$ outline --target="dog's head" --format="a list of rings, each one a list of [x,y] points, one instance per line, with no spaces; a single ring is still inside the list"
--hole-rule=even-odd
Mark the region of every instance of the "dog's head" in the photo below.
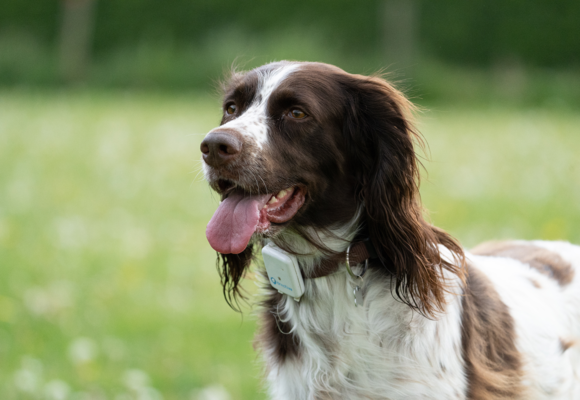
[[[221,258],[225,294],[238,294],[238,284],[252,257],[253,242],[262,237],[268,237],[292,252],[284,238],[299,236],[316,248],[328,252],[333,251],[320,242],[320,232],[330,232],[343,226],[362,227],[369,235],[378,253],[381,267],[388,266],[395,274],[395,291],[399,297],[410,305],[428,313],[442,308],[444,285],[441,278],[443,269],[459,272],[457,267],[441,258],[438,245],[442,244],[461,257],[461,247],[449,236],[424,221],[418,195],[418,164],[413,144],[419,138],[411,122],[412,105],[401,93],[381,78],[349,74],[334,66],[318,63],[277,62],[263,66],[244,74],[235,73],[226,84],[221,125],[208,133],[201,145],[206,179],[223,198],[207,229],[208,240]]]

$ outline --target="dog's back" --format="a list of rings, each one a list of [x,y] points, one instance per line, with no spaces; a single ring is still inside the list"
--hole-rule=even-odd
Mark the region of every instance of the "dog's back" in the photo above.
[[[514,324],[515,344],[520,357],[523,387],[530,391],[527,398],[566,399],[580,399],[580,292],[580,247],[563,242],[531,241],[511,241],[485,243],[473,249],[472,254],[468,254],[468,261],[489,279],[501,300],[506,306]]]

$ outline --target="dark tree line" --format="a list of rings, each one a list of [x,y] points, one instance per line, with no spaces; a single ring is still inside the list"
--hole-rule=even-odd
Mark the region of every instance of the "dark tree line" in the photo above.
[[[497,58],[514,56],[529,64],[541,66],[567,66],[580,64],[580,0],[413,0],[413,19],[410,24],[392,27],[401,21],[385,14],[385,4],[394,0],[294,0],[290,2],[279,0],[173,0],[166,2],[155,0],[99,0],[95,6],[92,22],[88,20],[83,24],[94,23],[94,29],[86,29],[84,35],[90,39],[91,50],[97,54],[109,51],[123,45],[131,45],[145,41],[169,42],[175,45],[186,45],[198,42],[213,32],[233,28],[259,36],[284,27],[313,27],[347,51],[381,51],[402,42],[388,39],[402,29],[410,32],[400,40],[412,40],[412,46],[437,58],[462,64],[484,65],[493,63]],[[73,32],[64,28],[63,5],[73,5],[84,0],[0,0],[0,35],[3,29],[25,30],[51,46],[63,46],[63,32]],[[64,45],[72,48],[83,40],[69,39],[70,43]],[[399,51],[405,52],[406,45],[401,45]],[[77,32],[82,32],[82,24],[77,27]],[[405,0],[396,1],[404,6]],[[76,22],[69,19],[69,25]]]

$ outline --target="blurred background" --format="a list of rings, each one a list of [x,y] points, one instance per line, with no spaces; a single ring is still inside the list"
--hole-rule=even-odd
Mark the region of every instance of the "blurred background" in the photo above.
[[[335,64],[349,72],[367,74],[383,71],[422,108],[418,124],[430,147],[425,155],[421,196],[433,222],[451,232],[468,248],[484,240],[511,238],[580,241],[580,2],[573,0],[448,0],[270,1],[151,0],[0,0],[0,343],[0,399],[112,400],[151,399],[224,400],[264,398],[261,367],[251,344],[256,321],[249,306],[241,316],[228,308],[222,297],[213,252],[206,241],[204,231],[218,201],[201,178],[199,144],[205,134],[220,121],[220,101],[215,82],[234,65],[243,70],[280,59],[319,61]],[[245,286],[254,294],[254,283],[249,278]]]

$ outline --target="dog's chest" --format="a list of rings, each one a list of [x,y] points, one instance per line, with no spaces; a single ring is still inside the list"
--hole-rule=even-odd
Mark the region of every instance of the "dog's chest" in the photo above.
[[[300,304],[283,300],[278,308],[278,327],[292,328],[293,353],[282,358],[276,357],[277,340],[289,340],[288,335],[272,336],[271,343],[264,343],[266,360],[269,367],[269,380],[272,399],[418,399],[423,398],[464,399],[466,385],[461,357],[461,341],[458,304],[450,304],[446,315],[436,321],[429,320],[410,310],[408,306],[395,301],[385,287],[366,284],[364,307],[355,307],[352,295],[354,284],[344,275],[338,275],[308,288],[305,297]]]

